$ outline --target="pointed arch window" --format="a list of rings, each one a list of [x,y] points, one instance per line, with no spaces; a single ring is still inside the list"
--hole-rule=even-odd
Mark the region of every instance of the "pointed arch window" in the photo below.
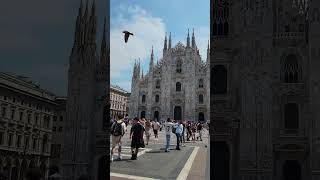
[[[288,56],[287,56],[282,66],[281,72],[282,76],[282,80],[286,83],[298,83],[301,79],[302,70],[298,63],[297,57],[294,55],[290,55]]]
[[[285,104],[284,111],[285,129],[298,129],[299,127],[299,111],[298,104],[294,103],[287,103],[289,104]]]
[[[159,95],[156,95],[155,98],[155,102],[159,102]]]
[[[214,36],[217,35],[217,23],[215,21],[213,24],[213,28],[212,29],[214,30],[212,31]]]
[[[142,95],[142,103],[145,103],[146,99],[146,96],[144,95]]]
[[[181,91],[182,87],[181,88],[181,84],[182,83],[178,82],[176,84],[176,91],[179,92]]]
[[[181,59],[177,59],[176,70],[177,73],[181,73],[182,71],[182,60]]]
[[[160,89],[160,80],[158,80],[160,79],[156,80],[156,89]]]
[[[202,94],[200,94],[198,98],[199,98],[199,104],[203,104],[204,98]]]
[[[204,83],[203,79],[199,79],[199,88],[203,88],[204,87]]]
[[[48,143],[48,139],[46,135],[43,136],[42,148],[42,152],[46,153],[47,151]]]
[[[218,25],[218,35],[223,35],[223,23],[220,21]]]
[[[229,27],[228,22],[225,22],[224,25],[224,35],[228,35],[229,31]]]
[[[224,65],[215,65],[211,71],[210,79],[211,83],[210,83],[212,87],[213,94],[223,94],[227,93],[227,70]]]

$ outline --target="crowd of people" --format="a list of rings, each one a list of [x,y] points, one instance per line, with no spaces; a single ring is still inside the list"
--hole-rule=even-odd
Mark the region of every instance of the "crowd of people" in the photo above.
[[[165,136],[166,134],[165,152],[170,152],[170,147],[171,135],[174,134],[177,141],[176,150],[181,150],[181,146],[185,146],[186,141],[202,141],[202,134],[204,128],[209,129],[207,123],[199,122],[187,121],[179,120],[175,120],[168,118],[167,121],[158,121],[157,119],[153,120],[147,120],[144,118],[139,119],[137,117],[131,120],[129,120],[128,116],[123,117],[122,115],[119,115],[117,120],[113,120],[111,123],[111,134],[112,138],[111,157],[111,162],[115,161],[114,160],[114,150],[118,145],[118,156],[117,160],[122,160],[121,151],[122,139],[127,131],[127,126],[131,125],[130,133],[131,145],[131,150],[132,154],[131,159],[136,161],[138,154],[140,148],[145,148],[145,146],[149,144],[150,138],[152,135],[151,130],[153,130],[154,139],[157,141],[159,137],[158,136],[159,131],[165,130]]]

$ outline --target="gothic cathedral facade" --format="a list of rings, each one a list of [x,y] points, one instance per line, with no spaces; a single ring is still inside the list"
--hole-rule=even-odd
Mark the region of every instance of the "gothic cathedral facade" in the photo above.
[[[179,42],[173,47],[171,45],[171,32],[167,40],[167,35],[165,36],[163,52],[163,58],[155,63],[154,60],[153,47],[151,54],[148,73],[140,75],[140,61],[135,63],[133,71],[130,100],[129,103],[129,114],[130,118],[137,117],[149,119],[165,120],[169,118],[177,120],[198,121],[204,121],[209,120],[209,69],[209,48],[207,51],[207,61],[202,61],[196,43],[194,32],[192,34],[191,44],[190,41],[189,30],[188,32],[186,44]]]
[[[105,179],[110,176],[106,171],[106,163],[109,163],[109,148],[109,137],[108,130],[109,122],[107,112],[108,107],[106,105],[109,101],[108,97],[109,71],[109,51],[106,40],[106,18],[104,26],[103,36],[99,55],[96,43],[97,19],[94,0],[90,9],[88,1],[84,10],[81,2],[76,22],[76,27],[74,44],[72,50],[69,63],[67,111],[67,119],[65,123],[65,135],[63,150],[63,169],[62,173],[65,178],[69,180],[74,180],[82,175],[86,175],[95,180],[101,179]]]
[[[251,180],[255,179],[268,180],[320,180],[320,70],[320,25],[319,17],[320,1],[316,0],[211,0],[210,10],[211,22],[211,55],[210,62],[212,87],[210,92],[211,118],[211,144],[214,152],[211,156],[211,165],[213,169],[212,178],[222,180]]]

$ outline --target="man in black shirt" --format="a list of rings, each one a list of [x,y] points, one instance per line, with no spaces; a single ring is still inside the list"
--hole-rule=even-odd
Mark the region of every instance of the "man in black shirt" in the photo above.
[[[138,118],[136,118],[138,117],[134,118],[134,124],[131,128],[130,134],[130,138],[132,138],[131,145],[132,156],[131,158],[132,160],[136,160],[137,158],[138,151],[140,147],[144,148],[145,147],[143,138],[143,134],[145,130],[143,126],[140,122]]]

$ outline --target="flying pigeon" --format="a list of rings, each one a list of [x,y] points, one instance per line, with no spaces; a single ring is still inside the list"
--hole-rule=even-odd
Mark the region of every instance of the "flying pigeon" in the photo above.
[[[129,36],[134,34],[132,33],[127,31],[123,31],[124,35],[125,33],[124,40],[125,38],[125,43],[129,42],[128,41]]]

